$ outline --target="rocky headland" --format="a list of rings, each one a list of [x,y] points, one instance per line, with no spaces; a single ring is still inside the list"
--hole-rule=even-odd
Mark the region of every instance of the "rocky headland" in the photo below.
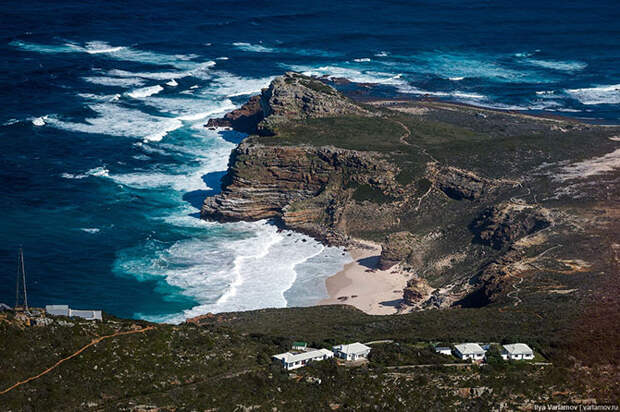
[[[286,73],[239,109],[220,119],[210,119],[208,127],[231,127],[250,134],[232,153],[221,193],[206,199],[200,213],[204,219],[223,221],[273,219],[286,228],[306,233],[328,244],[352,246],[359,240],[374,241],[383,246],[375,267],[384,272],[397,265],[406,285],[400,294],[400,311],[453,307],[478,307],[491,304],[519,305],[525,300],[538,301],[549,296],[572,296],[586,291],[582,283],[603,273],[611,274],[617,266],[617,256],[610,254],[618,244],[618,165],[614,157],[608,155],[618,149],[619,128],[584,124],[571,119],[546,118],[432,101],[353,101],[323,81],[293,73]]]

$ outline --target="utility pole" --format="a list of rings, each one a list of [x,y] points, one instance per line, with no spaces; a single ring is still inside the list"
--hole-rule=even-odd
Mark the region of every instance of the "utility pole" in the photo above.
[[[23,293],[23,304],[21,308],[23,311],[27,312],[29,311],[27,298],[26,279],[24,260],[23,253],[23,249],[20,247],[18,255],[18,263],[16,283],[16,297],[15,310],[18,310],[20,301],[20,286],[22,287]]]

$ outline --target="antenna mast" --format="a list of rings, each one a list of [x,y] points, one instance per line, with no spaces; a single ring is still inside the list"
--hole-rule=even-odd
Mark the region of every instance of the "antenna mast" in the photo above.
[[[23,289],[23,310],[27,311],[29,310],[28,305],[27,296],[26,281],[25,266],[24,264],[23,249],[20,247],[18,257],[18,263],[16,285],[16,300],[15,309],[19,308],[20,294],[20,282]]]

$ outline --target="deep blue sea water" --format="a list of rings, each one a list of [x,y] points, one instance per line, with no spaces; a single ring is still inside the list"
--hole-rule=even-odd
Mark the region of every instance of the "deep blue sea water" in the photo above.
[[[617,1],[368,1],[314,2],[270,1],[154,1],[146,2],[40,1],[14,2],[0,11],[0,184],[0,301],[13,304],[17,248],[24,245],[31,306],[63,302],[79,308],[100,308],[117,315],[168,321],[207,311],[238,310],[271,306],[310,305],[325,296],[324,278],[340,269],[349,258],[341,250],[326,248],[304,236],[278,231],[266,222],[227,224],[205,223],[196,217],[204,196],[217,191],[231,149],[244,137],[236,133],[208,131],[202,126],[208,118],[238,106],[285,69],[383,84],[397,94],[426,95],[490,107],[572,116],[616,124],[620,118],[620,6]]]

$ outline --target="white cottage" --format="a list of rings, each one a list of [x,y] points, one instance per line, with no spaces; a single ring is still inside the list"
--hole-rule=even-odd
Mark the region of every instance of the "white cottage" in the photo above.
[[[448,355],[448,356],[452,355],[452,351],[450,347],[440,347],[438,346],[434,348],[435,352],[444,355]]]
[[[456,356],[463,360],[469,359],[473,362],[474,361],[482,361],[485,357],[485,351],[479,344],[475,343],[462,343],[464,344],[455,345],[454,347]]]
[[[336,357],[343,359],[353,361],[351,360],[366,359],[371,349],[370,347],[358,342],[350,344],[343,344],[335,346],[332,349]]]
[[[501,355],[504,360],[530,360],[534,358],[534,354],[532,349],[528,345],[521,343],[512,344],[504,345],[502,350]]]
[[[316,349],[318,350],[313,350],[302,353],[295,354],[288,352],[275,355],[272,358],[281,361],[284,369],[291,370],[303,367],[313,361],[319,361],[334,357],[334,353],[326,349]]]

